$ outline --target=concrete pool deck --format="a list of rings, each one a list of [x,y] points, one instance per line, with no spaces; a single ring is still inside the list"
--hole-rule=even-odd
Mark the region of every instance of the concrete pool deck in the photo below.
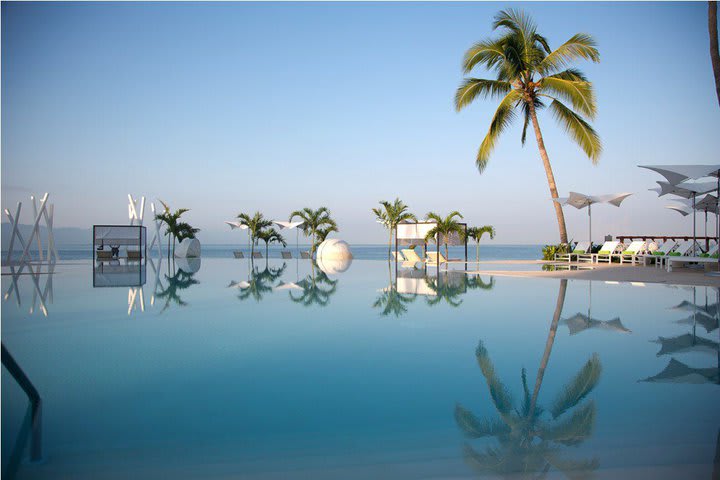
[[[613,282],[656,283],[686,285],[720,287],[720,276],[713,276],[707,275],[709,270],[690,268],[674,268],[672,272],[652,266],[639,266],[612,264],[613,265],[602,264],[570,263],[571,266],[581,266],[580,270],[537,270],[540,265],[558,265],[558,262],[531,260],[506,260],[504,261],[489,261],[481,262],[479,270],[470,266],[465,272],[499,276],[524,277],[564,278]],[[493,268],[493,265],[512,266],[518,267],[511,270]],[[523,264],[529,266],[527,270],[522,269]]]

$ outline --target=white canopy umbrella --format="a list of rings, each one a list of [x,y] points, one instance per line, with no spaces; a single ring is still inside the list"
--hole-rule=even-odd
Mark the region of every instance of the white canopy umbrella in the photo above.
[[[230,226],[232,231],[233,230],[238,229],[245,230],[249,228],[248,225],[242,224],[241,222],[235,221],[225,221],[224,223]],[[250,237],[248,234],[248,248],[250,245]]]
[[[623,200],[633,193],[620,193],[600,195],[595,196],[587,195],[571,191],[568,197],[562,197],[552,200],[563,205],[570,205],[578,209],[588,207],[589,225],[589,236],[588,240],[592,242],[592,228],[591,205],[597,203],[608,203],[617,207],[619,207]]]
[[[281,229],[296,229],[304,224],[304,221],[295,221],[297,222],[285,221],[273,220],[272,222],[279,226]],[[299,232],[300,231],[296,230],[296,254],[299,255]]]
[[[656,172],[664,176],[670,184],[676,185],[681,184],[685,185],[688,180],[696,180],[707,177],[717,177],[714,188],[704,191],[695,193],[706,193],[714,189],[720,197],[720,164],[700,165],[694,165],[639,165],[640,168],[645,168]],[[720,244],[720,228],[717,228],[716,237]],[[695,238],[695,216],[693,211],[694,236]],[[720,220],[716,209],[716,224]],[[720,257],[718,260],[718,268],[720,271]],[[692,248],[695,249],[695,243]]]
[[[686,199],[692,199],[693,227],[693,240],[696,241],[696,217],[695,212],[696,206],[695,202],[698,195],[707,193],[716,189],[715,182],[694,182],[684,181],[675,185],[664,181],[657,181],[659,188],[649,189],[656,192],[661,196],[671,194]],[[693,242],[693,255],[697,254],[695,253],[696,244]]]
[[[692,212],[685,207],[686,206],[680,205],[666,205],[665,208],[673,210],[679,213],[683,216],[687,216]]]

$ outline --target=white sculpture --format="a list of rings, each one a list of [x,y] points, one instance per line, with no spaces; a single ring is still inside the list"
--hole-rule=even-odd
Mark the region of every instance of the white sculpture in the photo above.
[[[153,219],[155,228],[154,230],[153,237],[147,250],[152,250],[153,246],[157,245],[158,257],[162,258],[161,245],[161,236],[160,227],[161,223],[156,217],[156,209],[154,203],[151,203],[150,207],[153,215]]]
[[[341,273],[347,270],[351,265],[353,257],[349,246],[345,241],[337,239],[328,239],[321,243],[318,247],[316,255],[316,260],[320,269],[327,274],[332,274]]]
[[[4,211],[10,222],[11,228],[11,233],[8,250],[6,258],[6,264],[10,265],[15,247],[15,239],[17,239],[23,249],[18,263],[22,263],[29,259],[29,252],[34,240],[36,241],[38,250],[38,255],[40,262],[46,261],[51,264],[60,259],[54,243],[53,226],[54,205],[49,205],[47,202],[50,194],[46,193],[40,200],[40,205],[39,210],[34,195],[30,197],[33,204],[33,211],[35,219],[32,228],[30,236],[26,241],[23,237],[19,229],[22,203],[18,203],[15,215],[14,217],[7,208]],[[44,218],[47,234],[47,251],[43,254],[42,243],[40,233],[40,223]]]
[[[201,253],[201,246],[199,240],[196,238],[184,238],[178,245],[175,250],[174,256],[177,258],[194,257],[200,257]]]
[[[145,202],[145,198],[146,197],[142,196],[140,202],[139,211],[138,208],[138,200],[134,199],[129,193],[128,196],[128,214],[130,221],[130,225],[134,225],[136,220],[140,226],[143,224],[144,210]]]

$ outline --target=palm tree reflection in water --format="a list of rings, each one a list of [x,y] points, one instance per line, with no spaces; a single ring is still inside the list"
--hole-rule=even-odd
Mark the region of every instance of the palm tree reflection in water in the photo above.
[[[170,306],[172,302],[179,306],[184,307],[189,304],[179,297],[179,292],[187,289],[192,286],[201,283],[194,278],[194,272],[187,272],[181,268],[177,268],[172,275],[168,274],[164,274],[167,284],[163,290],[155,294],[155,299],[164,299],[165,303],[160,313],[165,312]],[[168,271],[171,267],[169,262]]]
[[[467,442],[463,452],[466,462],[480,474],[511,475],[515,478],[542,478],[553,468],[570,478],[589,478],[599,466],[598,459],[570,460],[562,456],[561,447],[579,445],[592,435],[596,414],[596,408],[593,400],[584,401],[598,383],[601,372],[601,364],[598,355],[594,354],[560,392],[547,411],[537,403],[539,392],[552,348],[565,297],[568,280],[561,280],[556,308],[550,328],[544,353],[532,394],[529,388],[525,369],[520,370],[523,395],[520,405],[516,406],[510,391],[495,374],[495,368],[484,344],[481,340],[475,352],[478,364],[486,381],[493,405],[499,414],[499,418],[481,419],[458,403],[455,409],[456,423],[468,439],[494,437],[498,443],[486,446],[481,452]]]
[[[291,292],[287,292],[291,300],[306,307],[317,305],[323,307],[329,305],[330,299],[337,289],[338,280],[333,280],[328,277],[326,273],[319,269],[318,270],[313,262],[311,265],[311,273],[302,280],[298,281],[297,284],[301,290],[300,295],[295,295]]]
[[[281,278],[287,266],[284,261],[281,267],[273,268],[269,267],[266,259],[265,268],[261,271],[254,264],[250,272],[249,278],[246,284],[241,285],[237,298],[243,301],[251,298],[258,302],[262,301],[265,295],[272,292],[274,287],[275,282]],[[231,281],[230,288],[239,284],[232,282]]]

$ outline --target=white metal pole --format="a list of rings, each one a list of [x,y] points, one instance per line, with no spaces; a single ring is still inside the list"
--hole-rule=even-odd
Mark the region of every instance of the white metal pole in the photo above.
[[[693,256],[696,256],[696,220],[695,199],[696,195],[693,191],[692,201],[693,217],[693,249],[692,247]]]
[[[588,240],[590,241],[592,247],[592,225],[591,208],[592,203],[588,205],[589,225],[589,236]]]

